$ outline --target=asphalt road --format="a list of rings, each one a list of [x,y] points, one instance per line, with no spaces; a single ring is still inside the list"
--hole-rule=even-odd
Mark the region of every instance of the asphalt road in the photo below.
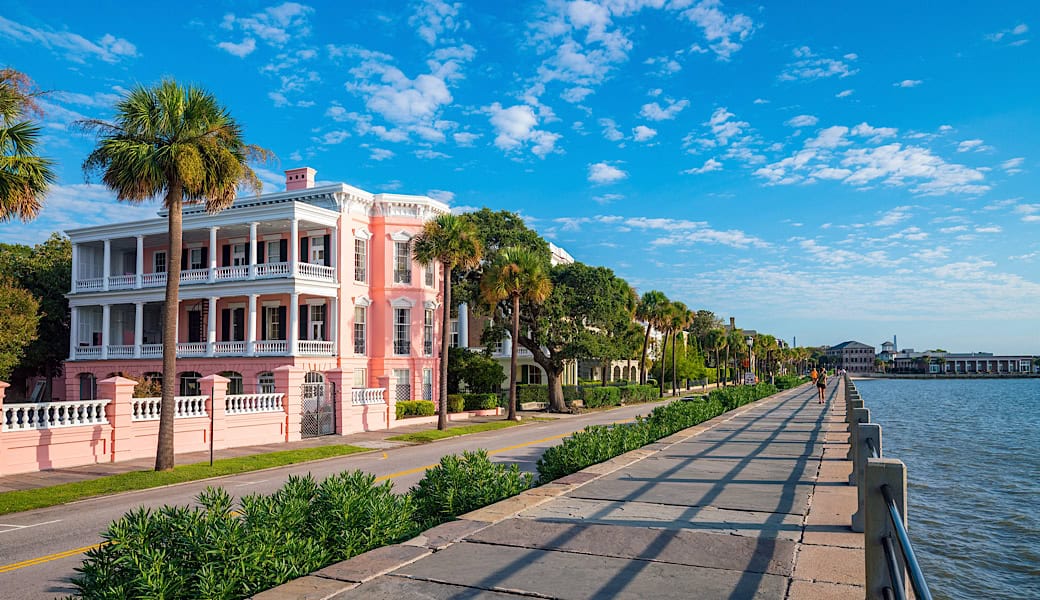
[[[394,448],[214,479],[91,499],[43,509],[0,516],[0,599],[11,600],[58,597],[74,592],[68,581],[82,561],[82,552],[101,541],[99,534],[111,522],[133,508],[192,504],[196,495],[207,486],[223,486],[236,496],[257,492],[270,493],[279,488],[289,475],[310,473],[319,479],[340,471],[360,469],[393,482],[397,491],[405,491],[421,478],[426,468],[437,463],[441,456],[482,448],[488,450],[497,462],[516,463],[522,470],[534,472],[536,462],[546,447],[558,444],[562,438],[589,425],[631,420],[635,415],[648,413],[657,403],[649,403],[584,415],[447,439],[429,444]]]

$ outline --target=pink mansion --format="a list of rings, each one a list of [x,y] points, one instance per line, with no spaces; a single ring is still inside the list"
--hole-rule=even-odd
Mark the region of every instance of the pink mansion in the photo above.
[[[96,399],[98,381],[118,373],[142,380],[159,379],[163,344],[177,345],[179,396],[191,397],[200,394],[200,379],[211,373],[229,378],[228,395],[275,394],[275,369],[289,365],[306,373],[306,382],[321,383],[327,371],[348,372],[353,391],[388,387],[393,400],[433,399],[437,376],[435,350],[439,336],[438,270],[421,266],[412,259],[409,243],[426,221],[449,210],[446,204],[425,196],[375,194],[344,184],[315,186],[313,168],[286,170],[286,191],[239,198],[229,209],[210,215],[200,206],[185,207],[178,338],[170,341],[162,338],[161,316],[167,273],[167,220],[163,218],[90,227],[67,231],[72,243],[71,335],[68,361],[65,366],[66,399]]]

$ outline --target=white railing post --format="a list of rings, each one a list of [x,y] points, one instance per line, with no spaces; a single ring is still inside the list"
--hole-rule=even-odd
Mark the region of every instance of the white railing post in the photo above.
[[[889,587],[895,589],[901,585],[905,595],[906,567],[895,531],[890,519],[889,510],[882,491],[882,486],[887,485],[905,526],[907,518],[906,511],[906,466],[899,460],[886,458],[869,458],[865,469],[864,538],[866,598],[882,598],[884,588]],[[896,573],[900,581],[892,581],[889,571],[884,545],[886,537],[891,541],[895,550]]]
[[[870,413],[869,409],[863,408],[854,408],[852,411],[851,422],[849,428],[849,446],[847,453],[846,460],[853,460],[854,456],[854,449],[858,442],[859,424],[870,423]],[[855,472],[849,474],[849,484],[857,483],[854,478]]]
[[[853,532],[862,533],[864,529],[864,507],[866,491],[865,480],[866,463],[871,456],[869,444],[873,445],[879,457],[883,457],[881,429],[880,425],[873,423],[862,423],[857,426],[857,442],[853,449],[853,471],[849,479],[854,478],[857,489],[857,511],[851,517],[851,528]]]

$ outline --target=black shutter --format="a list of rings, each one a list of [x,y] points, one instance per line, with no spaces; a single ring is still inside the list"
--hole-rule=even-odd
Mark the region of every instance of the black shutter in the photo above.
[[[222,266],[226,267],[231,265],[231,246],[227,244],[222,246]]]
[[[230,341],[231,335],[231,310],[226,308],[221,310],[221,341]]]
[[[304,340],[308,339],[308,321],[309,313],[307,304],[301,304],[299,307],[299,339]]]
[[[283,305],[278,307],[279,323],[279,329],[277,333],[277,339],[282,340],[287,340],[286,331],[287,333],[286,318],[286,311],[287,307]]]
[[[267,310],[264,306],[260,308],[261,318],[261,324],[260,339],[267,341]]]
[[[323,235],[324,259],[324,266],[331,266],[330,259],[331,258],[330,235]]]
[[[209,264],[209,249],[206,245],[201,248],[201,268],[208,268]]]
[[[265,247],[265,242],[259,241],[257,244],[257,264],[264,264],[266,256]]]
[[[234,327],[235,339],[232,341],[243,341],[246,339],[245,334],[245,308],[238,308],[233,310],[232,314],[234,323]]]
[[[188,249],[183,249],[181,259],[181,270],[185,270],[191,267],[188,262],[188,256],[189,254]]]
[[[309,262],[309,237],[303,237],[300,241],[300,255],[297,260],[300,262]]]
[[[288,239],[280,239],[279,242],[279,248],[280,262],[288,262]]]

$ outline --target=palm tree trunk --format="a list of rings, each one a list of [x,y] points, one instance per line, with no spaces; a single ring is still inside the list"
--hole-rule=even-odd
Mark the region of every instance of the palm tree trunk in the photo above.
[[[661,364],[659,382],[659,391],[661,396],[663,397],[664,391],[664,373],[667,344],[669,333],[665,330],[665,334],[662,338],[663,346],[662,345]]]
[[[448,358],[450,350],[451,279],[452,267],[451,263],[443,262],[443,279],[442,335],[440,359],[440,375],[438,384],[438,430],[446,430],[448,423],[447,414],[447,384]]]
[[[729,347],[727,345],[726,352],[726,368],[725,373],[726,385],[730,384],[729,383],[729,379],[730,351]]]
[[[174,432],[175,400],[177,383],[176,362],[178,335],[179,295],[179,281],[181,269],[182,227],[182,185],[176,178],[171,178],[166,205],[168,209],[168,237],[166,293],[163,315],[163,384],[161,394],[160,417],[155,467],[156,471],[171,470],[175,464]]]
[[[671,354],[672,389],[673,397],[676,393],[677,389],[676,364],[676,356],[675,358],[677,332],[673,332],[672,337],[672,352]]]
[[[648,348],[648,343],[651,325],[648,322],[644,340],[640,363],[640,385],[646,385],[647,378],[646,375],[646,359]]]
[[[517,420],[517,382],[519,334],[519,304],[520,296],[514,294],[512,297],[512,337],[510,363],[510,374],[509,403],[507,415],[507,420]]]

